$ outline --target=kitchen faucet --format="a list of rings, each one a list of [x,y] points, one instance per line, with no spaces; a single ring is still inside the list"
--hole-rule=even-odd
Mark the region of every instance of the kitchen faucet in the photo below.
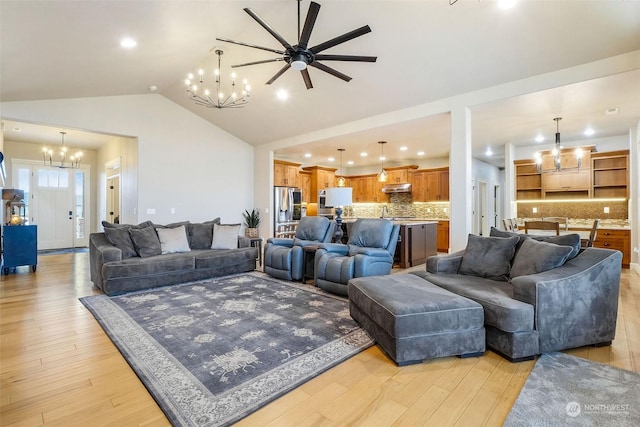
[[[382,207],[381,218],[385,218],[385,213],[389,214],[388,213],[388,209],[387,205],[383,205]]]

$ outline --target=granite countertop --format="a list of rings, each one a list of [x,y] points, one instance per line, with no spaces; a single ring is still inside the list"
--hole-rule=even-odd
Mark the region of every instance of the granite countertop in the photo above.
[[[415,225],[420,224],[435,223],[441,219],[426,218],[402,217],[388,217],[387,219],[391,220],[394,224],[405,225]],[[355,222],[359,218],[353,217],[343,217],[342,222],[345,223]]]
[[[609,219],[601,219],[599,224],[598,229],[625,230],[630,230],[630,225],[629,220]],[[568,229],[582,229],[586,228],[590,229],[592,227],[594,219],[589,219],[569,218]],[[540,220],[540,218],[518,218],[518,226],[524,229],[524,222],[529,221]]]

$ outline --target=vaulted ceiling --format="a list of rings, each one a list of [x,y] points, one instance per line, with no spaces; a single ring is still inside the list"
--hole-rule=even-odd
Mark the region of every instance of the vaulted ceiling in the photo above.
[[[321,9],[309,44],[316,44],[367,24],[372,32],[324,52],[378,56],[377,63],[335,62],[327,64],[354,78],[348,83],[313,68],[309,71],[315,88],[307,90],[298,71],[290,70],[271,85],[264,85],[281,67],[282,63],[261,64],[235,70],[252,84],[251,102],[243,109],[217,110],[200,107],[187,100],[184,79],[188,72],[215,63],[210,48],[223,46],[223,73],[229,65],[275,57],[268,52],[215,41],[217,36],[278,49],[280,44],[241,9],[248,6],[290,42],[297,38],[296,0],[238,1],[0,1],[0,100],[11,101],[159,93],[254,146],[485,88],[634,51],[640,50],[640,1],[548,1],[520,0],[513,9],[501,10],[494,1],[458,0],[453,6],[446,0],[414,1],[379,1],[319,0]],[[506,142],[532,146],[534,137],[541,132],[551,141],[555,130],[553,116],[564,116],[561,126],[564,141],[583,139],[584,127],[591,126],[599,137],[625,134],[640,119],[640,70],[474,107],[473,138],[474,155],[481,158],[488,145],[498,156],[486,160],[500,165],[501,146]],[[290,148],[284,156],[295,159],[310,151],[322,161],[342,146],[350,153],[377,152],[376,140],[389,140],[385,153],[390,160],[409,159],[421,150],[432,156],[449,154],[449,122],[447,114]],[[126,35],[137,39],[138,46],[130,51],[120,47],[119,40]],[[279,101],[275,93],[282,88],[290,92],[288,101]],[[616,116],[605,116],[604,110],[618,107]],[[301,1],[303,20],[310,2]],[[409,147],[403,153],[390,145]]]

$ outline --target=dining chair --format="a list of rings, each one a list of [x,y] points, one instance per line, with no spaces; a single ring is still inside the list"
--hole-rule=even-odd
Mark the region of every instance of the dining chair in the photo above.
[[[542,220],[545,221],[550,221],[557,222],[562,225],[564,230],[568,230],[569,228],[569,222],[567,217],[543,217]]]
[[[511,219],[507,218],[503,219],[503,226],[505,231],[513,231],[513,229]]]
[[[534,220],[536,221],[525,221],[525,233],[530,235],[530,230],[536,230],[555,231],[556,235],[560,235],[559,223],[554,221]]]
[[[593,223],[590,233],[589,238],[587,239],[581,239],[581,247],[583,248],[592,247],[597,235],[597,229],[599,225],[600,219],[596,219]]]
[[[519,229],[518,226],[517,218],[511,218],[510,221],[511,221],[511,225],[512,231],[517,231]]]

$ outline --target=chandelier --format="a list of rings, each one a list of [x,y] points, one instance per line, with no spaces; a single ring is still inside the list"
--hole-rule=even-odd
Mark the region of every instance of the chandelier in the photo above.
[[[337,179],[337,187],[345,187],[346,183],[346,179],[343,175],[342,160],[342,155],[345,150],[344,148],[339,148],[338,150],[340,153],[340,174]]]
[[[47,147],[43,147],[43,161],[44,165],[54,166],[60,168],[78,168],[80,160],[83,154],[80,150],[69,156],[70,149],[65,144],[64,137],[65,139],[66,132],[62,131],[60,132],[62,141],[61,148],[59,154],[59,160],[56,160],[54,165],[54,149]]]
[[[386,182],[388,178],[388,174],[384,169],[383,164],[384,166],[384,157],[383,150],[384,144],[388,143],[385,141],[380,141],[377,143],[381,144],[381,158],[380,156],[381,163],[381,171],[377,174],[377,178],[378,182]]]
[[[550,154],[553,156],[554,168],[543,169],[542,164],[542,155],[539,151],[535,153],[536,167],[538,173],[543,173],[578,170],[580,169],[583,155],[583,151],[579,147],[575,149],[574,153],[577,160],[577,166],[573,167],[562,167],[561,160],[561,147],[559,127],[559,122],[563,117],[557,117],[553,119],[556,123],[555,145]]]
[[[213,71],[214,80],[213,83],[216,87],[212,88],[206,85],[205,80],[205,73],[203,69],[199,69],[197,78],[191,72],[185,81],[187,88],[188,97],[198,105],[204,106],[208,108],[216,108],[220,109],[227,108],[240,108],[247,104],[250,96],[250,86],[245,78],[242,82],[242,88],[239,95],[236,90],[236,80],[237,76],[234,71],[231,75],[231,88],[229,93],[226,95],[222,89],[221,66],[221,57],[224,53],[221,48],[213,48],[212,51],[218,56],[218,68]]]

